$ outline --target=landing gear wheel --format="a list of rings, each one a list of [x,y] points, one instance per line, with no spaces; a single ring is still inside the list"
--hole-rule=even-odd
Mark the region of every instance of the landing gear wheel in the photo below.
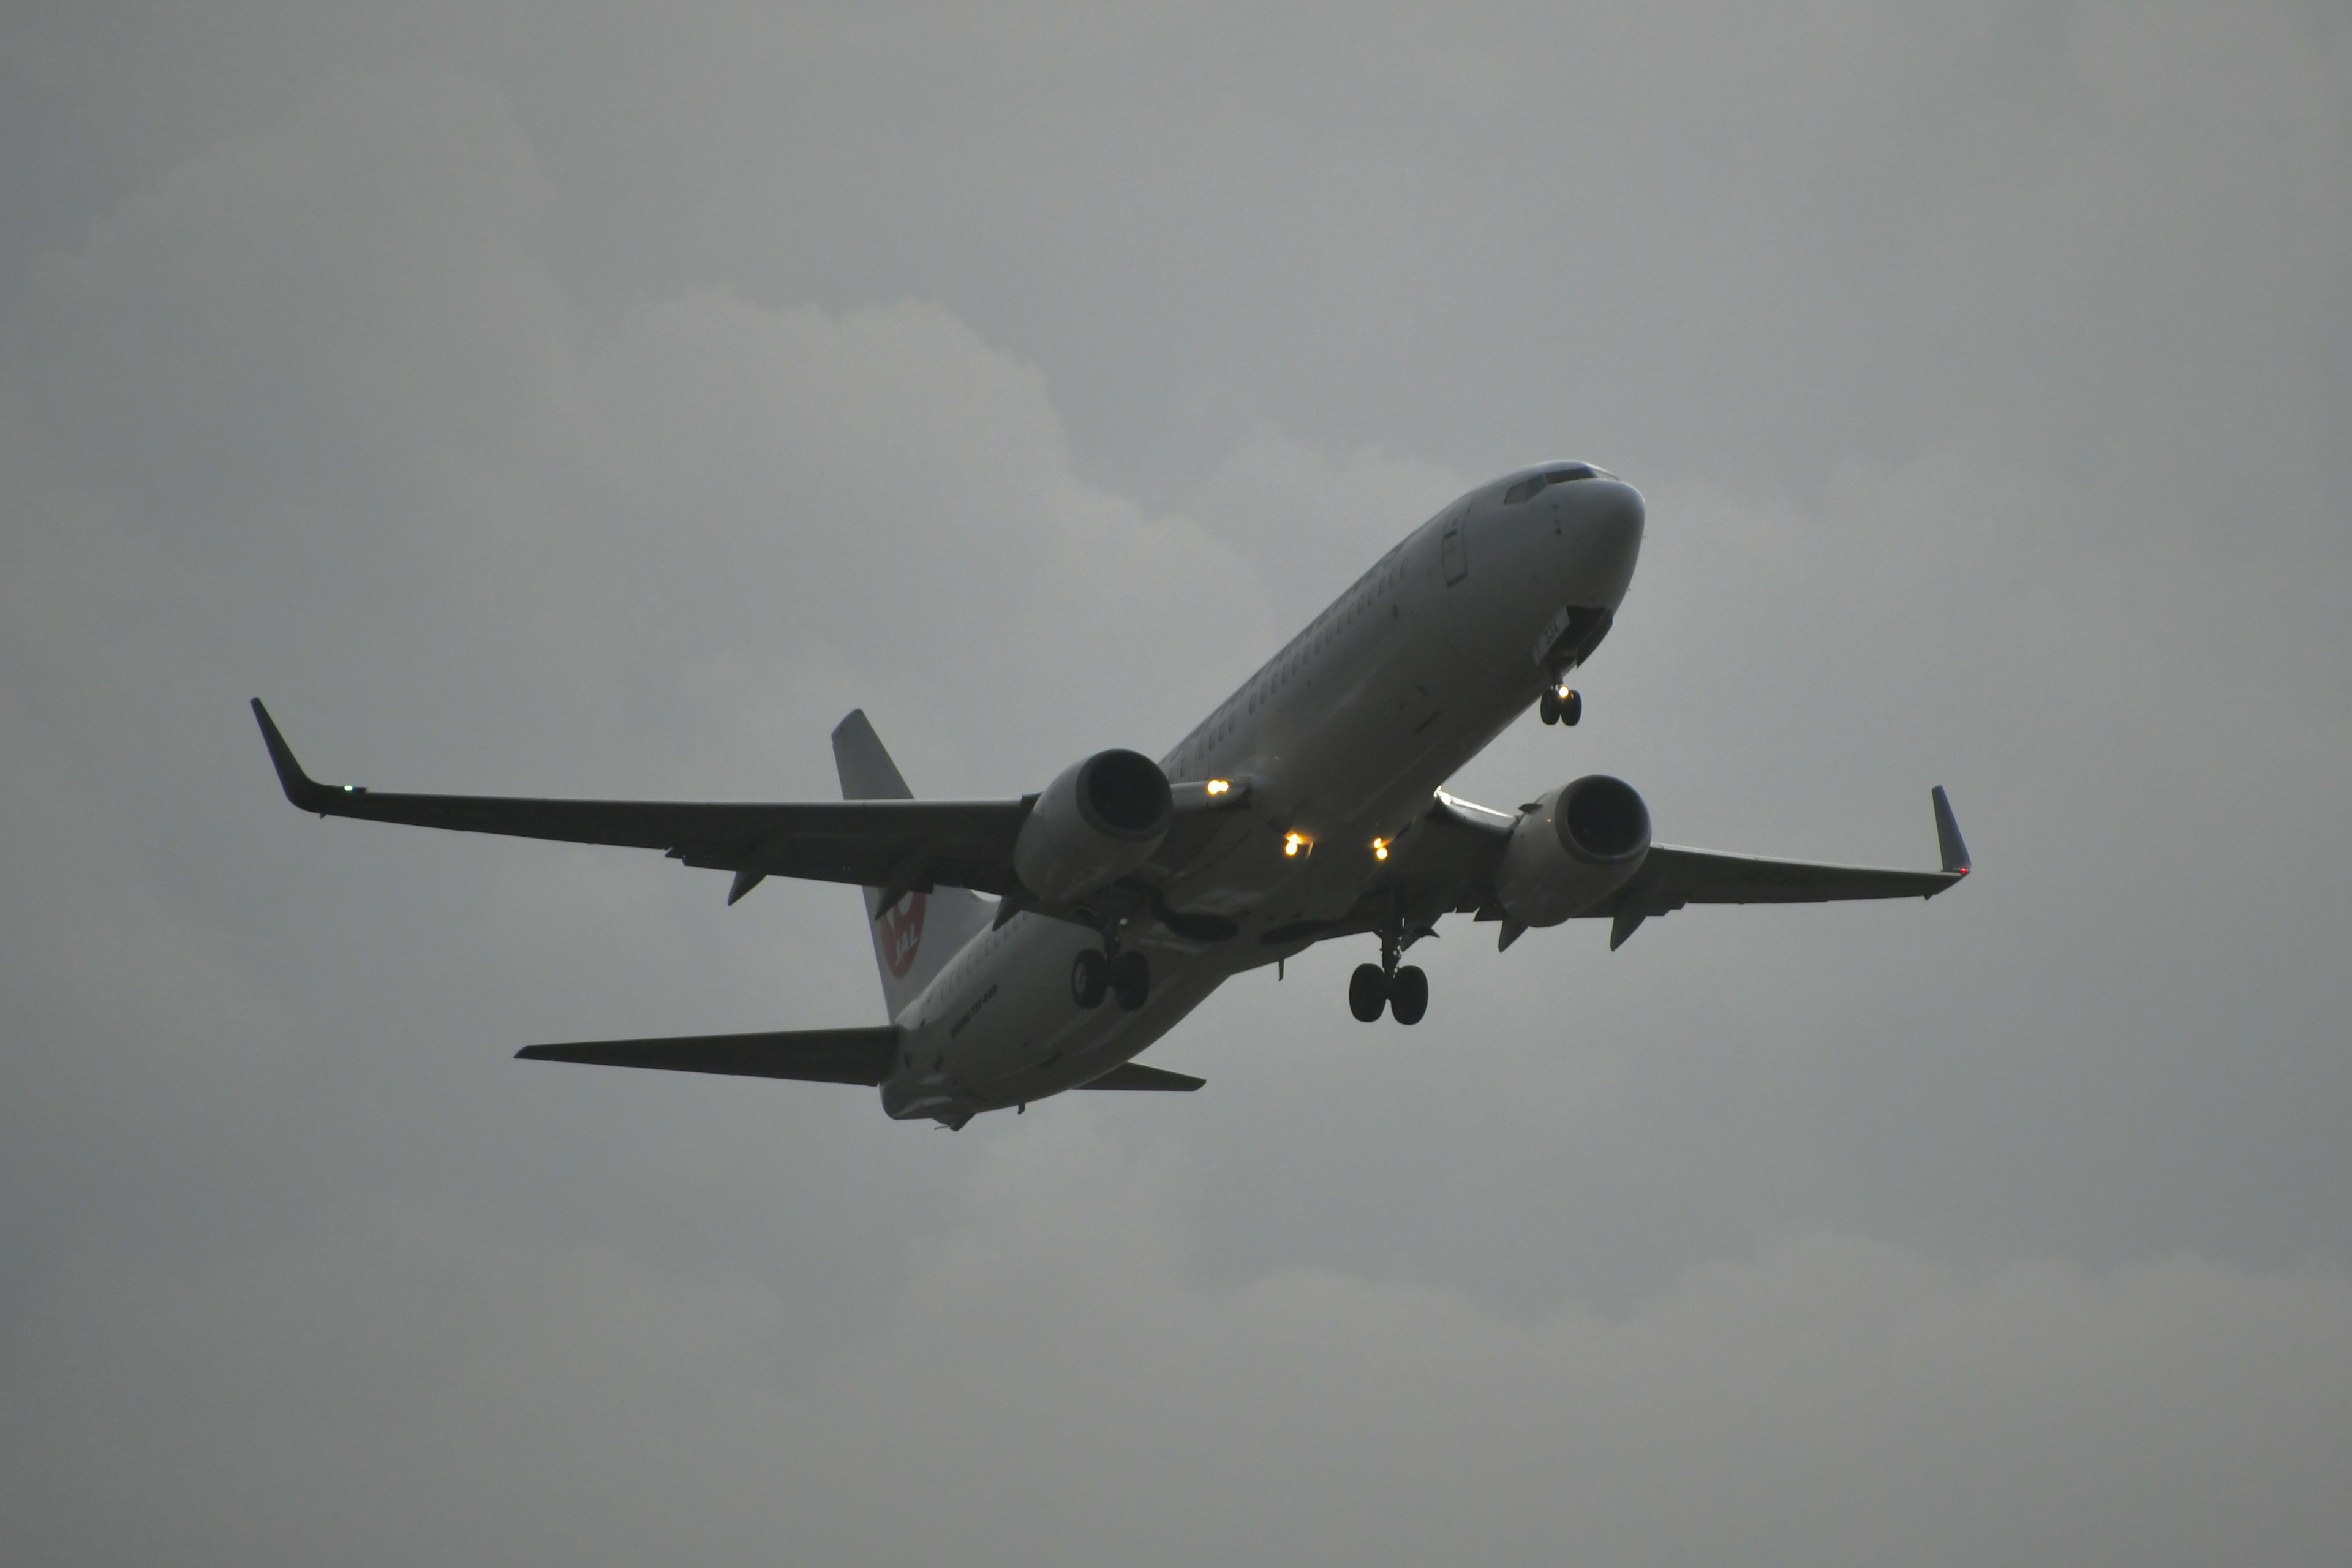
[[[1540,696],[1538,707],[1541,721],[1547,725],[1557,724],[1560,719],[1559,695],[1555,688],[1546,688]]]
[[[1145,955],[1139,952],[1129,952],[1109,960],[1106,967],[1108,984],[1122,1009],[1130,1012],[1139,1011],[1144,1005],[1149,994],[1149,969]]]
[[[1367,1023],[1376,1022],[1381,1016],[1389,999],[1390,984],[1387,977],[1380,965],[1369,963],[1358,966],[1352,973],[1349,989],[1349,1004],[1351,1014],[1358,1021]]]
[[[1567,726],[1575,726],[1580,719],[1583,706],[1580,693],[1572,689],[1558,695],[1557,703],[1559,722]]]
[[[1399,1024],[1409,1026],[1417,1024],[1426,1014],[1429,994],[1428,981],[1424,972],[1417,966],[1407,965],[1400,968],[1388,986],[1388,1001],[1391,1013]]]
[[[1072,999],[1079,1008],[1090,1010],[1101,1005],[1109,984],[1108,962],[1102,952],[1088,948],[1076,954],[1071,966],[1070,982]]]

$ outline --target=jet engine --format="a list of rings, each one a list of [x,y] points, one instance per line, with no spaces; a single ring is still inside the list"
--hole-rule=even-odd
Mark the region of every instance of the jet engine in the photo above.
[[[1624,885],[1640,868],[1651,846],[1651,822],[1644,802],[1630,785],[1607,775],[1588,775],[1542,796],[1532,810],[1524,812],[1511,833],[1496,881],[1496,897],[1510,918],[1531,928],[1554,925],[1585,910]]]
[[[1076,900],[1112,883],[1144,863],[1166,835],[1173,815],[1171,787],[1165,774],[1150,759],[1129,750],[1108,750],[1085,759],[1061,773],[1038,798],[1013,846],[1013,867],[1024,887],[1042,899],[1061,903]]]

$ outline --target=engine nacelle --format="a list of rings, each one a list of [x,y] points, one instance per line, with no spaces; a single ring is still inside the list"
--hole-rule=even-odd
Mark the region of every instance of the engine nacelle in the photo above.
[[[1640,868],[1651,846],[1651,822],[1644,802],[1630,785],[1607,775],[1588,775],[1542,796],[1534,810],[1524,813],[1513,830],[1496,877],[1496,896],[1510,918],[1532,928],[1554,925],[1587,910],[1625,884]]]
[[[1040,795],[1013,846],[1013,867],[1024,889],[1051,902],[1071,902],[1102,889],[1142,865],[1165,837],[1172,817],[1171,791],[1164,773],[1150,759],[1133,751],[1111,750],[1097,753],[1065,771]]]

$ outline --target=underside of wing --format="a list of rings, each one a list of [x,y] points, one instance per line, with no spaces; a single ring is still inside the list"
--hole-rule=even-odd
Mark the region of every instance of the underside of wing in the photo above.
[[[1011,850],[1031,807],[1029,800],[969,801],[867,800],[802,803],[668,803],[399,794],[320,784],[305,774],[266,710],[257,700],[252,704],[286,795],[294,805],[320,815],[487,834],[608,846],[657,848],[689,866],[734,871],[739,893],[766,875],[911,890],[944,885],[1001,895],[1014,887]]]
[[[893,1026],[607,1041],[532,1046],[516,1053],[519,1059],[626,1067],[646,1069],[876,1086],[887,1076],[900,1036]]]
[[[1205,1079],[1129,1061],[1083,1086],[1087,1089],[1175,1092],[1192,1092],[1203,1087]]]
[[[1581,911],[1580,918],[1610,918],[1612,949],[1621,945],[1644,920],[1694,904],[1799,903],[1935,896],[1969,875],[1970,859],[1944,788],[1930,792],[1942,867],[1933,870],[1857,867],[1737,855],[1664,845],[1653,845],[1626,885]],[[1401,865],[1346,921],[1333,921],[1318,935],[1342,935],[1374,929],[1382,918],[1402,918],[1410,929],[1420,912],[1444,907],[1505,921],[1504,946],[1521,931],[1499,905],[1493,881],[1517,817],[1440,793],[1428,815],[1401,842]]]
[[[1654,846],[1626,886],[1584,914],[1612,919],[1611,948],[1621,946],[1644,920],[1694,904],[1800,903],[1906,898],[1931,898],[1968,877],[1971,863],[1945,791],[1939,784],[1931,793],[1942,866],[1935,870],[1855,867],[1741,856],[1662,845]]]
[[[1640,871],[1612,902],[1653,905],[1653,913],[1693,903],[1732,904],[1811,902],[1932,896],[1958,882],[1966,872],[1866,868],[1740,856],[1661,845],[1651,848]]]

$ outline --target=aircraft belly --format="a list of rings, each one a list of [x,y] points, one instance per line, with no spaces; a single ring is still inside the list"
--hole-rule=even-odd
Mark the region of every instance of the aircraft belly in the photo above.
[[[1069,969],[1077,952],[1100,945],[1093,933],[1065,921],[1023,914],[1004,928],[1003,945],[957,982],[924,997],[900,1070],[882,1087],[885,1110],[895,1118],[935,1118],[954,1126],[983,1110],[1005,1108],[1082,1086],[1141,1052],[1172,1027],[1221,983],[1224,974],[1211,964],[1148,941],[1137,943],[1151,964],[1152,984],[1145,1007],[1129,1014],[1110,999],[1094,1009],[1078,1008],[1070,993]]]
[[[1362,672],[1343,686],[1330,676],[1310,681],[1302,697],[1285,703],[1249,738],[1247,753],[1221,762],[1258,780],[1259,790],[1234,826],[1163,886],[1163,894],[1173,908],[1240,921],[1242,934],[1210,955],[1226,974],[1270,962],[1301,942],[1265,942],[1268,933],[1339,919],[1351,910],[1375,877],[1372,839],[1395,837],[1427,809],[1433,794],[1469,753],[1517,714],[1524,696],[1473,670],[1447,644],[1429,597],[1414,599],[1402,633],[1383,633],[1369,648],[1333,650]],[[1292,859],[1282,855],[1282,835],[1296,826],[1318,844],[1312,858]]]

